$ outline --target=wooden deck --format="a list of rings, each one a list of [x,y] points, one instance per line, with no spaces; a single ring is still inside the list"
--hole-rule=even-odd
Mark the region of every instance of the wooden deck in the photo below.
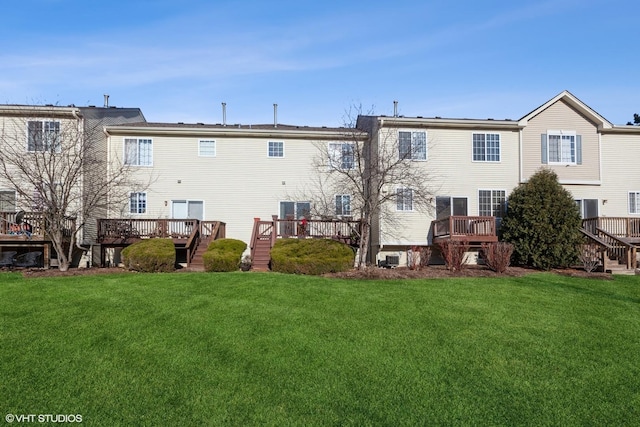
[[[19,252],[27,252],[37,250],[43,252],[43,267],[48,268],[51,263],[51,258],[54,253],[51,240],[47,235],[46,222],[41,212],[25,212],[23,219],[23,223],[28,223],[31,227],[30,236],[23,231],[16,232],[11,228],[15,223],[17,212],[8,212],[4,211],[0,213],[0,252],[6,250],[16,250]],[[74,218],[67,218],[64,235],[69,238],[72,232],[75,228]]]
[[[432,223],[433,229],[433,242],[436,243],[443,240],[450,240],[465,241],[472,245],[498,241],[496,221],[496,218],[491,216],[449,216],[449,217],[433,221]]]
[[[223,238],[225,234],[225,223],[218,221],[208,221],[193,219],[146,219],[114,218],[110,219],[97,219],[97,241],[100,245],[100,266],[106,266],[106,248],[120,248],[128,246],[144,239],[157,238],[171,238],[177,250],[186,251],[187,266],[191,262],[199,243],[204,240]]]

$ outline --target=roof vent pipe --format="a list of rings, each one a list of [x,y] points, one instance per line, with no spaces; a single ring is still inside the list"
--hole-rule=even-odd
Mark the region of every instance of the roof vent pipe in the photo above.
[[[223,126],[227,127],[226,126],[226,102],[222,102],[222,116],[223,114],[222,120]]]
[[[273,105],[274,109],[274,128],[277,128],[277,110],[278,104],[274,103]]]
[[[396,100],[393,101],[394,105],[394,117],[398,117],[398,101]]]
[[[109,96],[108,94],[104,94],[104,108],[108,108],[109,106]]]

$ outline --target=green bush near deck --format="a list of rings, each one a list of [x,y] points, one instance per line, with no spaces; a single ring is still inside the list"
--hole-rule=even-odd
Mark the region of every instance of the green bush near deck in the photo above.
[[[143,240],[131,245],[122,250],[121,254],[123,263],[127,269],[144,272],[170,272],[175,270],[176,256],[175,247],[171,239],[166,239],[154,238]]]
[[[203,256],[205,271],[212,272],[228,272],[238,270],[242,255],[247,246],[243,241],[235,239],[221,239],[212,241]]]
[[[353,268],[354,260],[354,253],[351,247],[343,243],[327,239],[282,239],[277,241],[271,252],[271,270],[277,272],[293,274],[319,275],[327,273],[346,271]]]
[[[516,264],[525,265],[545,270],[557,267],[568,267],[578,262],[578,250],[582,241],[580,212],[573,195],[560,184],[556,173],[548,169],[539,169],[529,180],[514,189],[508,199],[508,209],[502,221],[502,233],[504,241],[514,244],[513,258]]]

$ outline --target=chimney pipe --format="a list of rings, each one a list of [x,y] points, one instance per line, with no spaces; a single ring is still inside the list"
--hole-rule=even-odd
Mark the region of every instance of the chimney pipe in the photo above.
[[[274,109],[274,128],[277,128],[277,110],[278,104],[274,103],[273,105]]]
[[[222,111],[223,117],[222,122],[223,120],[223,126],[227,127],[226,126],[226,102],[222,102]]]
[[[394,105],[394,117],[398,117],[398,101],[396,100],[393,101]]]
[[[104,94],[104,107],[107,108],[109,107],[109,96],[108,94]]]

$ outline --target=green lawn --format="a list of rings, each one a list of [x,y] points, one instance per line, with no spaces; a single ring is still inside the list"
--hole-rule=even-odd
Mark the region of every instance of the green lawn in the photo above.
[[[614,281],[578,279],[540,273],[520,278],[383,281],[354,281],[263,273],[232,273],[126,274],[107,276],[25,279],[14,273],[0,273],[0,414],[81,414],[85,425],[124,426],[285,425],[410,425],[640,425],[640,277],[616,277]]]

